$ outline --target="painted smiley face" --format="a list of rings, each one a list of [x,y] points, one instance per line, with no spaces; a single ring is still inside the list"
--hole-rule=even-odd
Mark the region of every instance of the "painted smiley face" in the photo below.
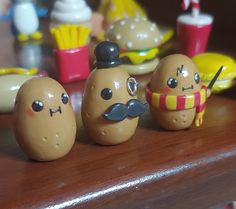
[[[161,60],[159,65],[154,73],[150,83],[151,90],[157,92],[172,95],[180,95],[191,94],[196,92],[200,90],[201,86],[201,80],[197,69],[191,59],[183,55],[177,54],[168,56]]]
[[[191,92],[194,91],[194,87],[200,83],[200,78],[199,73],[195,72],[191,72],[191,70],[190,70],[183,65],[179,66],[181,67],[177,67],[176,72],[176,74],[168,78],[166,83],[169,88],[173,89],[178,87],[181,89],[182,89],[183,94],[189,93],[193,93]]]
[[[41,161],[45,161],[54,160],[63,156],[68,153],[74,144],[76,132],[76,123],[73,111],[69,101],[69,98],[63,87],[56,81],[50,78],[34,78],[25,83],[20,89],[16,98],[15,119],[15,133],[17,141],[22,149],[30,158]]]
[[[50,117],[54,117],[52,116],[57,113],[62,114],[62,105],[66,105],[69,101],[69,95],[68,97],[67,93],[63,92],[60,97],[61,101],[61,105],[59,102],[58,106],[54,104],[55,107],[50,107],[50,102],[48,102],[46,98],[44,100],[45,102],[42,101],[37,99],[32,102],[31,106],[27,109],[27,114],[28,112],[29,116],[34,116],[35,114],[33,113],[39,113],[44,110],[47,109],[48,113],[49,113]],[[51,93],[48,94],[48,99],[53,99],[54,95],[53,97]]]

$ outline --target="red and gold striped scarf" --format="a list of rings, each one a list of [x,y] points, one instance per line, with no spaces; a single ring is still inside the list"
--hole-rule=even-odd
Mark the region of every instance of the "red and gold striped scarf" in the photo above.
[[[196,112],[195,123],[196,126],[200,126],[202,123],[205,110],[206,106],[207,90],[206,86],[202,86],[201,90],[193,94],[176,96],[172,95],[161,94],[156,92],[152,92],[149,87],[147,87],[146,94],[146,98],[148,102],[152,107],[156,108],[160,108],[166,110],[184,110],[189,109],[196,108]]]

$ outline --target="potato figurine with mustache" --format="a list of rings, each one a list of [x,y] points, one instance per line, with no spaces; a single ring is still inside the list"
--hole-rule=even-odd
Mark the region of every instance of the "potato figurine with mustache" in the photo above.
[[[139,101],[136,96],[137,87],[137,83],[135,79],[129,76],[129,74],[123,69],[118,66],[122,63],[119,58],[119,48],[117,44],[107,41],[99,43],[95,50],[96,62],[96,68],[90,75],[86,83],[84,95],[82,103],[82,119],[86,130],[90,137],[96,142],[103,145],[114,145],[122,143],[128,140],[134,134],[138,124],[138,120],[140,115],[145,112],[147,105]]]
[[[197,69],[191,59],[186,56],[179,54],[174,54],[176,55],[171,55],[164,58],[161,61],[154,72],[150,83],[147,88],[147,100],[150,105],[150,110],[154,120],[161,127],[168,130],[179,130],[189,128],[195,119],[195,125],[200,126],[203,121],[203,116],[205,111],[206,105],[206,99],[209,93],[206,87],[202,83]]]
[[[64,156],[70,151],[75,141],[76,131],[76,123],[74,114],[67,94],[62,86],[56,81],[50,78],[44,77],[46,78],[33,78],[22,85],[17,95],[15,109],[14,113],[15,119],[14,129],[16,138],[18,143],[24,152],[32,159],[40,161],[48,161],[55,160]]]

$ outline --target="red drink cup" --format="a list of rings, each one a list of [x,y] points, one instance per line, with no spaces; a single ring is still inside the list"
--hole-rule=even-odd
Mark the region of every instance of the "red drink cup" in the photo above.
[[[90,71],[89,68],[89,50],[87,45],[84,46],[76,49],[60,50],[55,50],[55,55],[59,76],[59,82],[63,83],[67,83],[79,80],[85,80],[88,76]]]
[[[203,14],[201,14],[197,17],[193,17],[192,15],[188,14],[183,14],[178,17],[177,22],[177,31],[179,39],[181,52],[186,55],[190,57],[192,57],[197,54],[199,54],[205,52],[208,42],[209,37],[212,27],[213,17],[209,15]]]

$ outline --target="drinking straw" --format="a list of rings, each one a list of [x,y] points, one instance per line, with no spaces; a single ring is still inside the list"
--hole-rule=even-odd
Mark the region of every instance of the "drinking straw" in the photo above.
[[[200,12],[200,0],[182,0],[182,4],[181,6],[183,10],[187,10],[189,7],[191,2],[192,12],[192,16],[195,18],[199,16]]]

